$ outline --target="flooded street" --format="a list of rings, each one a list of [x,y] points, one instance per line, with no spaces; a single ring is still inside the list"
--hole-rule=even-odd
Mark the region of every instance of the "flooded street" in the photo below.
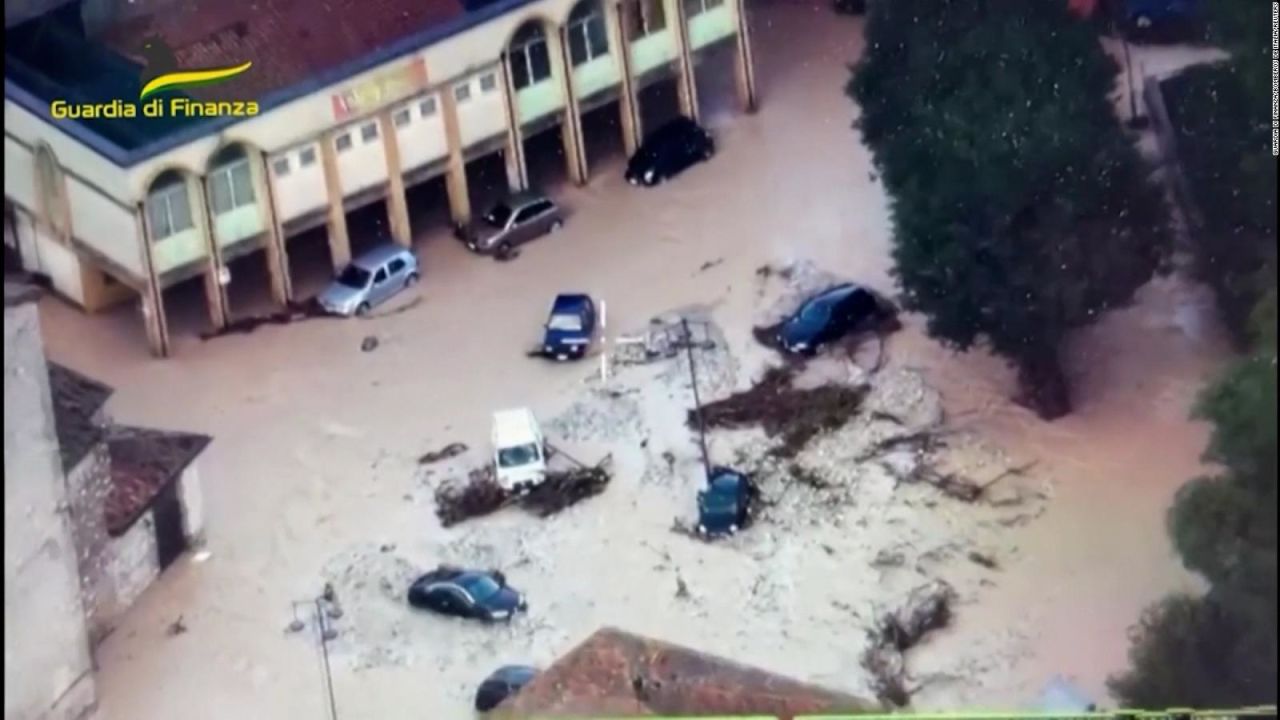
[[[1227,356],[1203,293],[1172,277],[1153,281],[1134,303],[1076,336],[1066,354],[1077,410],[1049,425],[1012,403],[1013,373],[980,351],[957,355],[926,338],[919,317],[888,341],[888,370],[916,371],[939,393],[949,421],[1031,467],[1026,473],[1049,489],[1043,511],[1018,524],[966,527],[995,519],[956,503],[893,505],[897,524],[876,521],[876,503],[855,506],[842,521],[786,532],[763,525],[725,545],[706,546],[670,532],[673,516],[692,513],[698,471],[697,446],[681,424],[689,401],[678,372],[664,380],[634,369],[614,380],[623,400],[599,400],[591,364],[552,365],[525,358],[554,293],[580,289],[606,301],[609,336],[645,327],[651,317],[677,308],[704,307],[729,345],[719,392],[748,386],[769,359],[749,335],[771,298],[756,268],[803,261],[831,274],[890,291],[887,201],[852,126],[855,108],[843,93],[849,65],[861,52],[861,23],[818,5],[774,0],[752,14],[762,108],[754,116],[738,113],[729,88],[704,88],[702,101],[719,150],[714,160],[650,191],[625,185],[619,155],[594,160],[590,185],[552,190],[573,214],[562,232],[528,245],[514,262],[472,257],[439,226],[419,238],[422,302],[404,312],[361,320],[317,319],[204,342],[193,336],[176,338],[174,359],[146,357],[140,321],[126,313],[90,319],[50,298],[41,305],[50,357],[116,386],[110,410],[119,421],[209,433],[215,440],[199,461],[207,508],[207,561],[178,561],[143,597],[98,653],[100,695],[111,720],[320,717],[326,702],[314,638],[285,632],[295,610],[333,581],[345,603],[332,653],[338,716],[384,720],[468,717],[474,685],[498,664],[548,663],[602,625],[614,625],[862,695],[869,685],[859,661],[866,618],[897,586],[867,561],[898,536],[926,545],[999,544],[1000,569],[979,575],[964,567],[938,571],[965,586],[953,626],[924,642],[909,658],[913,674],[929,680],[916,698],[920,709],[1026,708],[1051,674],[1073,677],[1095,698],[1104,699],[1104,677],[1125,665],[1126,631],[1144,606],[1171,590],[1195,587],[1163,533],[1164,513],[1179,484],[1196,475],[1208,428],[1186,419],[1196,392]],[[487,444],[491,412],[525,405],[545,419],[578,417],[582,402],[606,402],[599,421],[569,444],[586,458],[614,453],[616,476],[606,493],[545,521],[512,510],[443,530],[436,519],[430,491],[437,478],[417,458],[455,441],[468,444],[477,462]],[[531,614],[508,626],[477,626],[411,612],[395,582],[442,561],[501,567],[530,598]],[[676,456],[669,478],[654,482],[649,461],[664,449]],[[181,615],[188,632],[172,637],[164,629]],[[687,582],[692,599],[676,598],[677,576]],[[372,334],[379,347],[362,353],[361,341]]]

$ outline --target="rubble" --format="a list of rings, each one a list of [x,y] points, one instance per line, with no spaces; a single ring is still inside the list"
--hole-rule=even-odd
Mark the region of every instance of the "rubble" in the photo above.
[[[200,338],[205,341],[231,334],[245,334],[253,332],[263,325],[272,324],[288,324],[312,318],[330,317],[330,314],[321,307],[318,302],[313,299],[303,302],[290,302],[286,308],[278,312],[268,314],[243,317],[231,321],[219,329],[201,333]]]
[[[821,433],[842,427],[857,413],[869,391],[868,387],[831,384],[809,389],[795,389],[791,383],[794,371],[786,367],[773,367],[752,387],[721,400],[706,403],[702,409],[702,419],[708,428],[740,428],[758,424],[769,437],[779,437],[779,444],[770,451],[775,457],[790,458],[798,454],[810,440]],[[690,410],[687,421],[691,427],[697,427],[698,419],[696,410]]]
[[[584,500],[602,493],[612,479],[608,467],[611,459],[607,457],[595,466],[580,466],[565,470],[547,471],[544,481],[522,493],[514,494],[501,487],[493,477],[490,466],[471,471],[465,484],[444,484],[437,488],[435,495],[437,516],[444,527],[450,527],[465,520],[490,514],[508,505],[516,505],[539,517],[548,517]]]
[[[465,443],[453,442],[448,444],[439,450],[425,453],[418,458],[418,462],[420,465],[436,463],[445,460],[450,459],[467,451],[468,447]]]
[[[917,645],[929,632],[946,627],[951,619],[951,606],[959,597],[953,587],[943,580],[935,580],[912,590],[900,607],[883,614],[870,632],[870,644],[862,658],[863,666],[873,677],[873,686],[879,699],[898,707],[909,705],[912,692],[907,686],[906,652]]]

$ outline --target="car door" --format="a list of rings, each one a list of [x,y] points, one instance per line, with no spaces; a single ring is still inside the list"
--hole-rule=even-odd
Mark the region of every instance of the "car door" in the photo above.
[[[537,227],[538,203],[534,202],[520,208],[516,213],[513,219],[513,225],[509,241],[513,244],[523,243],[537,234]]]
[[[408,275],[407,271],[408,265],[405,259],[400,256],[391,260],[388,264],[389,279],[388,284],[391,292],[404,286]]]
[[[374,275],[370,288],[370,304],[376,305],[386,300],[390,293],[391,286],[387,264],[382,264],[377,270]]]
[[[583,315],[583,326],[587,339],[590,340],[593,338],[596,319],[596,315],[593,301],[588,298],[584,304]]]

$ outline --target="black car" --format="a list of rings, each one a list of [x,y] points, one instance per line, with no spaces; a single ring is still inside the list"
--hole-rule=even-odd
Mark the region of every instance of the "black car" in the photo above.
[[[726,467],[713,467],[705,490],[700,490],[697,497],[699,514],[698,532],[705,537],[716,537],[733,534],[747,526],[751,518],[752,506],[757,494],[756,487],[747,476],[740,472]]]
[[[649,135],[641,146],[629,160],[625,176],[630,184],[652,186],[673,177],[694,164],[710,159],[715,154],[715,144],[708,132],[691,119],[681,116],[662,126]]]
[[[813,355],[822,345],[836,341],[850,333],[877,328],[894,315],[893,310],[889,303],[867,288],[849,282],[828,289],[809,298],[778,327],[777,342],[780,348],[789,353]]]
[[[478,687],[475,698],[474,707],[477,712],[488,712],[496,707],[508,698],[516,694],[536,676],[538,672],[536,668],[518,665],[502,666],[489,675]]]
[[[413,582],[408,591],[408,602],[414,607],[445,614],[488,621],[509,620],[518,612],[527,611],[527,604],[523,595],[506,584],[505,578],[501,572],[470,570],[448,566],[442,566],[423,575]]]

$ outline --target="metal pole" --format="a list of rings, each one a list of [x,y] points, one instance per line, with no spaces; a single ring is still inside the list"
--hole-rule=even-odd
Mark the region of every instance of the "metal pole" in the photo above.
[[[338,720],[335,694],[327,645],[328,641],[328,630],[323,607],[320,599],[315,599],[314,604],[317,620],[317,627],[320,633],[320,644],[325,676],[330,720]]]
[[[698,424],[699,443],[706,477],[709,481],[711,477],[711,469],[706,442],[706,429],[700,401],[693,348],[692,336],[687,318],[682,318],[681,322],[684,335],[684,344],[687,354],[691,378],[691,383],[695,406],[695,412]]]

